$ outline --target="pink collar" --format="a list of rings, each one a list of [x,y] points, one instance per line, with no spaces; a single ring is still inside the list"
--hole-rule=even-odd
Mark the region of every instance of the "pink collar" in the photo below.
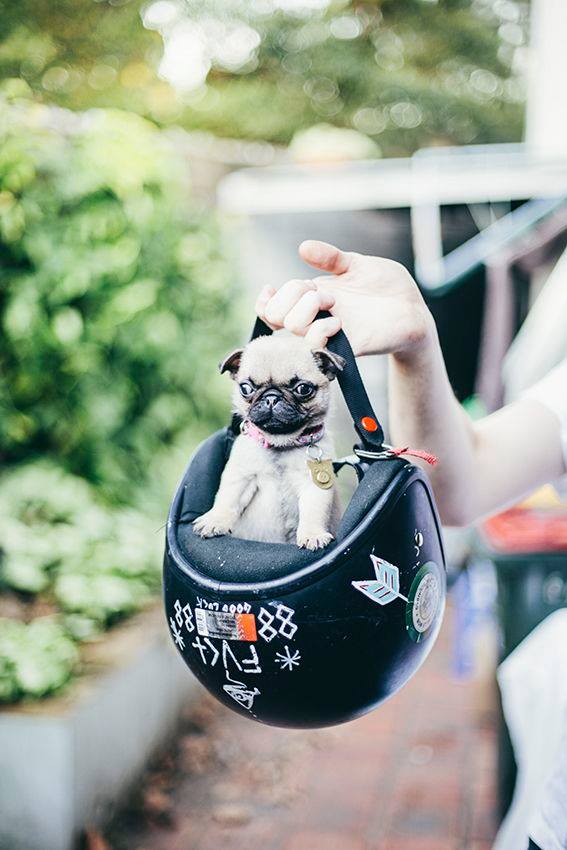
[[[243,420],[241,427],[241,432],[247,435],[263,448],[271,448],[283,450],[290,448],[313,445],[321,440],[325,431],[325,427],[324,422],[311,430],[308,429],[297,437],[290,446],[276,446],[270,443],[263,432],[249,420]]]

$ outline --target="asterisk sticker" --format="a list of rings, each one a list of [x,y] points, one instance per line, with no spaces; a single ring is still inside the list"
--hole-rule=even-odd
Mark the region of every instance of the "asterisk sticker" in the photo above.
[[[295,666],[299,666],[301,658],[301,655],[297,649],[292,655],[289,648],[286,644],[283,653],[277,652],[276,655],[276,662],[280,664],[280,669],[292,671]]]

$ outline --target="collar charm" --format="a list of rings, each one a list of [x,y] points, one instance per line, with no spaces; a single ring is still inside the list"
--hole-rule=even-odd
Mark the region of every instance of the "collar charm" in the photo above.
[[[322,448],[312,445],[306,449],[307,459],[307,466],[312,480],[315,485],[321,489],[327,490],[332,488],[335,482],[335,476],[332,459],[328,458],[323,458]]]

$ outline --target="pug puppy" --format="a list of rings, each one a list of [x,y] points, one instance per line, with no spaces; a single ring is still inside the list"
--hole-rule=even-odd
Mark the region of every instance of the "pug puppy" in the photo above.
[[[316,474],[308,463],[309,457],[331,459],[334,454],[332,441],[325,423],[329,407],[330,383],[345,364],[344,359],[325,349],[312,350],[302,338],[280,332],[252,340],[245,348],[231,352],[219,366],[221,373],[228,372],[234,381],[233,409],[242,419],[242,433],[236,438],[212,508],[193,522],[194,530],[203,537],[231,534],[236,537],[267,542],[294,543],[309,550],[316,550],[329,544],[334,537],[340,516],[340,507],[335,486],[327,471],[318,474],[328,489],[315,482]]]

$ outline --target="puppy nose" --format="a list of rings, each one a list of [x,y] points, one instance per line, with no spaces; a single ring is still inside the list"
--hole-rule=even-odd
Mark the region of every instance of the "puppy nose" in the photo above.
[[[274,390],[269,390],[262,395],[262,400],[269,408],[273,408],[278,401],[281,400],[281,394]]]

